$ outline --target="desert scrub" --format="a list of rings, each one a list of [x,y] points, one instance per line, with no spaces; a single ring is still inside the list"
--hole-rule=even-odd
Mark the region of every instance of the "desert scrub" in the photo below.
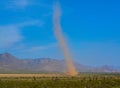
[[[88,77],[88,76],[86,77],[19,77],[13,78],[15,77],[0,78],[0,88],[120,88],[120,77],[117,76],[116,78],[115,76],[111,77],[107,76],[109,77],[100,76],[102,77],[98,76],[92,76]]]

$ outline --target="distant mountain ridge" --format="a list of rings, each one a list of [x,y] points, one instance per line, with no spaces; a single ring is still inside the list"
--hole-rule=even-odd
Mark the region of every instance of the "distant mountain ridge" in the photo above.
[[[0,73],[26,73],[37,72],[35,73],[40,72],[47,72],[45,73],[50,72],[66,72],[67,70],[65,63],[65,61],[63,60],[59,60],[47,58],[30,59],[18,59],[18,58],[14,56],[9,53],[3,53],[5,54],[0,54]],[[77,71],[82,72],[119,72],[119,71],[109,67],[110,66],[104,66],[99,68],[95,68],[93,67],[87,66],[77,63],[75,63],[75,67],[77,68]]]

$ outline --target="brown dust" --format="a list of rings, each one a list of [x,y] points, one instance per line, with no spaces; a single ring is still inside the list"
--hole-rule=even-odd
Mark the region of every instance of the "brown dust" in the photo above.
[[[65,58],[68,71],[68,75],[72,76],[76,76],[77,74],[77,72],[73,63],[69,50],[67,46],[66,41],[63,35],[61,26],[60,22],[61,10],[58,2],[55,2],[54,6],[53,10],[54,8],[53,18],[54,32],[56,37],[58,41],[60,46]]]

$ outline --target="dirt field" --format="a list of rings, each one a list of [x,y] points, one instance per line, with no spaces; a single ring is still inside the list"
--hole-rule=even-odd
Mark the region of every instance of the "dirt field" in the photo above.
[[[66,75],[60,74],[0,74],[0,77],[62,77]]]

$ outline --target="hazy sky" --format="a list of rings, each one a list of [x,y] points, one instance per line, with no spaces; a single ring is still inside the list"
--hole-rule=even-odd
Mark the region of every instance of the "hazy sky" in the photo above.
[[[63,30],[65,36],[72,54],[73,58],[80,63],[83,64],[95,66],[105,65],[109,65],[120,66],[120,11],[120,1],[118,0],[60,0],[62,11],[61,23]],[[53,29],[52,18],[53,8],[53,4],[54,0],[1,0],[0,3],[0,53],[9,52],[14,55],[20,58],[30,58],[47,57],[57,59],[63,59],[63,56],[59,48],[59,46],[54,36]]]

